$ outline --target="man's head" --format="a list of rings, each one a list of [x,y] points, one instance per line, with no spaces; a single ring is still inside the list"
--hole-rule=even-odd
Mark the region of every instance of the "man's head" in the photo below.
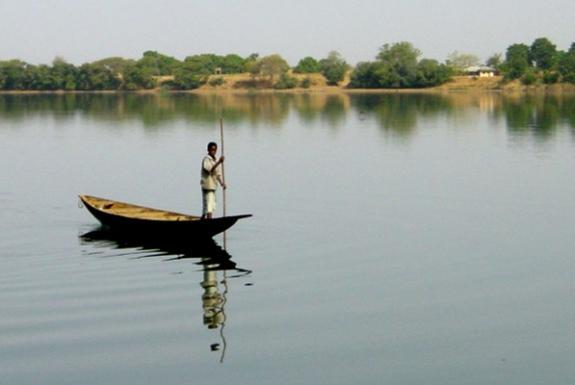
[[[217,151],[217,144],[214,142],[210,142],[207,146],[208,155],[209,154],[214,157]]]

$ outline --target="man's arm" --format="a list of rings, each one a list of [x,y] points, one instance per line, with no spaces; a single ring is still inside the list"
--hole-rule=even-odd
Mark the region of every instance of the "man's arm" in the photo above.
[[[210,171],[210,173],[214,173],[219,165],[224,162],[225,158],[226,157],[222,156],[218,159],[219,160],[215,162]]]
[[[214,168],[216,172],[216,177],[223,189],[224,189],[228,188],[223,179],[222,170],[221,168],[216,168],[220,165],[218,164],[215,165]],[[223,155],[218,161],[219,163],[223,163],[224,159]]]
[[[226,189],[227,187],[227,185],[225,184],[221,175],[217,175],[219,176],[217,178],[219,182],[223,189]]]

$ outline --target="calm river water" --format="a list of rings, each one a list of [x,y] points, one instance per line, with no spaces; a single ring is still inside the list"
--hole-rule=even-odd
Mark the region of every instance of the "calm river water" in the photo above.
[[[0,383],[9,385],[40,384],[76,385],[221,384],[568,385],[573,385],[575,344],[575,239],[573,227],[575,216],[575,97],[479,95],[318,95],[53,95],[0,95]],[[253,213],[227,232],[226,245],[220,235],[211,250],[175,250],[86,235],[100,228],[94,218],[78,205],[77,194],[90,194],[149,206],[197,214],[201,208],[199,167],[207,142],[219,139],[219,115],[224,115],[228,214]]]

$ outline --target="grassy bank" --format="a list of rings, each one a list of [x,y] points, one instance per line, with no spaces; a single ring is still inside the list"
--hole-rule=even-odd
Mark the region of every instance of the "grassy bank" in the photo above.
[[[540,92],[561,93],[575,93],[575,85],[566,83],[547,85],[534,85],[526,86],[517,81],[505,82],[501,76],[478,78],[466,76],[454,76],[452,80],[440,86],[421,89],[355,89],[347,88],[349,81],[349,75],[337,86],[328,86],[325,79],[321,74],[290,74],[300,82],[305,78],[309,79],[310,86],[306,88],[296,88],[285,90],[275,90],[264,82],[259,85],[253,83],[251,75],[247,74],[221,75],[212,75],[210,79],[221,78],[221,84],[216,86],[210,85],[210,81],[199,88],[190,92],[200,93],[231,92],[245,93],[250,92],[284,92],[295,93],[334,92],[357,93],[425,93],[448,92],[481,92],[536,93]]]
[[[36,91],[32,90],[4,91],[0,90],[0,94],[69,94],[96,93],[109,94],[126,92],[135,93],[156,93],[163,92],[209,94],[218,93],[351,93],[463,93],[486,92],[521,93],[551,93],[555,94],[566,93],[575,93],[575,84],[563,83],[548,85],[524,85],[518,80],[507,82],[500,76],[477,78],[466,76],[454,76],[449,82],[436,87],[413,89],[358,89],[348,88],[349,80],[349,73],[339,85],[335,86],[327,85],[326,79],[319,73],[309,74],[290,74],[300,84],[304,79],[308,79],[309,87],[305,88],[299,87],[283,90],[277,90],[272,87],[273,80],[265,79],[256,80],[248,73],[220,75],[211,75],[206,83],[197,89],[184,91],[175,91],[162,89],[162,83],[173,80],[173,76],[157,77],[158,87],[149,90],[121,91],[108,90],[104,91]]]

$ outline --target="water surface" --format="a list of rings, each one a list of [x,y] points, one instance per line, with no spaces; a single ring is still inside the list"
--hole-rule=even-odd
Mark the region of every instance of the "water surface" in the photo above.
[[[571,384],[575,374],[571,364],[574,349],[573,254],[575,98],[566,96],[440,95],[124,95],[0,95],[0,207],[3,216],[0,225],[0,377],[8,384],[126,384],[182,384],[206,382],[217,384]],[[208,141],[219,140],[219,116],[224,116],[228,213],[255,215],[239,222],[222,238],[208,248],[180,250],[169,245],[139,244],[100,236],[98,222],[77,205],[77,194],[83,193],[194,214],[200,212],[199,165]]]

